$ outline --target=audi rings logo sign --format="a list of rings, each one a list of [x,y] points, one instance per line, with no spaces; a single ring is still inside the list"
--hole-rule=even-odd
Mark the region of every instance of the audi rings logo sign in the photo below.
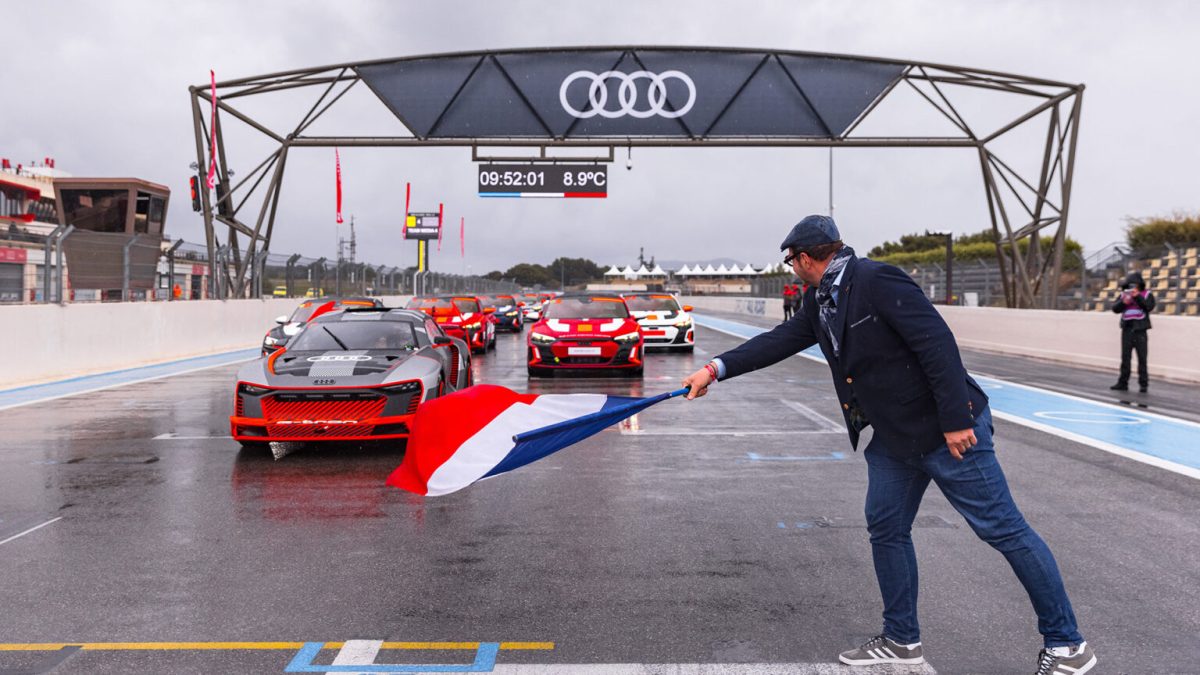
[[[696,97],[696,88],[692,79],[686,74],[677,70],[670,70],[659,73],[641,70],[626,74],[619,71],[606,71],[599,73],[581,70],[572,73],[565,78],[560,86],[560,102],[566,112],[576,118],[585,119],[598,115],[612,120],[627,115],[641,120],[656,116],[667,118],[677,118],[683,116],[693,107]],[[666,109],[666,81],[676,79],[688,89],[687,102],[675,111]],[[577,109],[568,102],[567,93],[570,86],[579,79],[588,83],[588,104],[584,110]],[[609,105],[608,83],[611,79],[619,82],[617,93],[619,107],[612,109]],[[647,101],[639,101],[637,82],[644,79],[648,80]]]
[[[350,362],[369,361],[373,358],[368,355],[323,355],[310,357],[306,359],[309,362]]]

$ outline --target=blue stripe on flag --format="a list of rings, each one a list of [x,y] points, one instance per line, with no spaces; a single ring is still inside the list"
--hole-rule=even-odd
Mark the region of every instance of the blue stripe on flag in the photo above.
[[[646,398],[636,398],[609,396],[601,409],[597,412],[518,434],[513,437],[514,447],[503,460],[483,477],[489,477],[515,469],[545,457],[561,449],[585,439],[616,423],[629,417],[661,401],[687,393],[687,388],[677,390]]]

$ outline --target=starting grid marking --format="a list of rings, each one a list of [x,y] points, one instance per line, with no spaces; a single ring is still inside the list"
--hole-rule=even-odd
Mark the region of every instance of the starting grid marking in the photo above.
[[[987,393],[995,417],[1130,459],[1200,480],[1200,424],[1145,411],[1139,411],[991,377],[972,375]],[[749,339],[769,329],[720,318],[694,315],[697,323],[707,328],[743,339]],[[796,355],[826,364],[818,347],[814,346]]]
[[[98,643],[0,643],[0,652],[52,652],[51,656],[33,667],[15,671],[0,669],[0,675],[11,673],[37,674],[49,672],[79,652],[150,651],[297,651],[281,673],[415,673],[492,673],[504,675],[845,675],[847,667],[834,663],[773,663],[743,664],[693,663],[679,664],[665,663],[649,664],[627,663],[593,664],[497,664],[497,657],[500,651],[552,651],[556,647],[554,642],[392,642],[377,640],[350,640],[342,642],[120,642]],[[375,663],[379,652],[384,650],[431,651],[459,650],[476,652],[471,663],[427,664]],[[871,668],[872,675],[936,675],[936,671],[927,664],[917,666],[885,666]],[[338,650],[329,664],[314,663],[321,651]]]

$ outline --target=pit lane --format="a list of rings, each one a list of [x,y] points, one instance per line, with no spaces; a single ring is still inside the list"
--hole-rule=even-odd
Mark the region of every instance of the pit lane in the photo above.
[[[470,665],[484,645],[495,644],[494,672],[619,672],[614,664],[726,664],[729,672],[841,672],[830,660],[877,629],[878,601],[862,514],[866,470],[843,436],[827,369],[802,358],[716,386],[702,402],[669,401],[551,458],[448,497],[423,499],[385,488],[382,481],[403,455],[396,446],[299,447],[282,460],[240,450],[227,434],[235,366],[224,366],[0,411],[0,469],[5,477],[0,498],[0,672],[107,673],[285,672],[308,645],[319,644],[308,672],[389,672],[364,663]],[[1200,490],[1195,480],[998,420],[997,446],[1019,505],[1056,552],[1085,635],[1101,655],[1101,672],[1200,672],[1193,630],[1199,623]],[[976,538],[937,492],[929,492],[914,532],[922,566],[922,624],[931,673],[1006,673],[1027,671],[1040,644],[1028,602],[1001,557]],[[497,350],[476,360],[476,380],[542,393],[587,392],[638,395],[668,390],[706,358],[737,343],[733,337],[701,328],[696,354],[651,354],[644,379],[592,377],[525,378],[522,338],[501,333]],[[382,640],[370,662],[359,657]],[[627,665],[620,672],[653,672]]]

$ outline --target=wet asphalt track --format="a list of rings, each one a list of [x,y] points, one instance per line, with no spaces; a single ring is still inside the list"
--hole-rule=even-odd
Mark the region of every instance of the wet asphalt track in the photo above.
[[[527,672],[571,672],[560,664],[794,664],[727,672],[853,672],[827,664],[843,649],[877,632],[879,606],[862,514],[866,467],[837,428],[838,408],[824,366],[799,358],[718,386],[702,402],[669,401],[554,457],[453,495],[425,500],[383,487],[385,476],[402,460],[402,447],[300,447],[280,461],[242,451],[227,437],[234,367],[223,367],[0,412],[0,673],[283,673],[304,642],[387,640],[377,663],[469,663],[476,645],[395,644],[500,642],[496,672],[514,672],[512,664],[555,664]],[[1096,673],[1200,673],[1200,482],[1004,422],[996,421],[998,449],[1018,503],[1057,555],[1084,632],[1101,657]],[[1031,673],[1040,642],[1028,601],[1000,555],[978,541],[935,489],[930,489],[914,531],[921,567],[922,635],[930,665],[941,673]],[[502,333],[499,350],[477,360],[476,380],[540,392],[654,393],[670,389],[708,356],[736,344],[736,339],[701,328],[697,355],[652,355],[643,380],[562,377],[526,383],[520,339]],[[251,645],[139,645],[96,643],[239,642]],[[84,652],[52,652],[60,643],[90,645]],[[315,660],[328,665],[339,651],[334,644]],[[599,665],[585,672],[619,672]]]

